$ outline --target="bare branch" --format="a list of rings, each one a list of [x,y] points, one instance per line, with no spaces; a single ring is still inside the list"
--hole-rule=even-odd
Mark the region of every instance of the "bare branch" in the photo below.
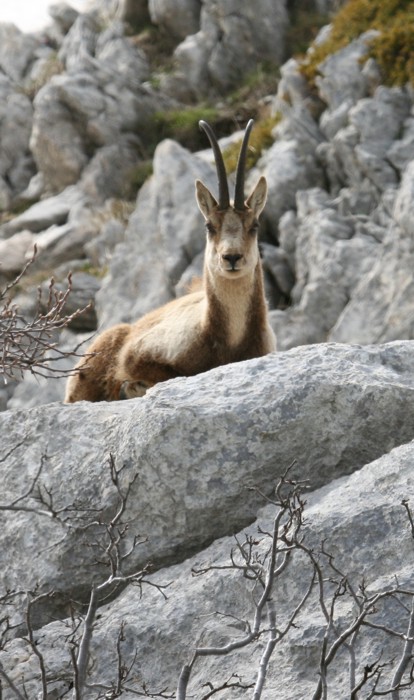
[[[35,375],[46,377],[64,377],[72,374],[74,370],[67,370],[52,366],[55,361],[67,357],[76,357],[81,356],[78,352],[80,345],[72,351],[63,351],[58,348],[56,338],[56,331],[66,327],[91,306],[91,302],[83,308],[75,310],[72,314],[65,314],[65,307],[69,296],[72,290],[72,277],[68,274],[66,290],[60,291],[56,289],[54,279],[50,281],[47,300],[43,300],[40,286],[38,292],[37,308],[34,317],[30,320],[23,317],[16,305],[12,303],[10,292],[15,289],[36,258],[37,250],[35,245],[32,257],[16,278],[0,291],[0,301],[3,305],[0,309],[0,335],[2,342],[0,349],[0,375],[5,381],[22,377],[25,371],[29,371]],[[54,355],[50,356],[52,350]]]
[[[206,694],[202,696],[201,700],[208,700],[214,695],[228,689],[237,688],[246,690],[254,686],[251,684],[243,684],[241,677],[237,674],[233,674],[230,678],[221,685],[215,688],[210,682],[206,683],[203,687],[209,687],[210,691]]]
[[[105,601],[106,596],[112,595],[118,586],[130,583],[140,586],[145,583],[154,587],[165,596],[163,590],[166,586],[148,581],[146,578],[149,572],[149,566],[129,574],[123,574],[122,565],[126,558],[142,540],[135,536],[134,545],[128,551],[126,555],[121,553],[121,546],[128,531],[128,526],[121,521],[126,508],[127,499],[135,478],[129,483],[125,491],[122,491],[119,480],[119,476],[122,470],[117,470],[114,457],[110,453],[109,460],[109,466],[112,482],[116,489],[119,499],[116,512],[109,522],[103,524],[105,533],[106,544],[100,546],[105,556],[105,562],[110,571],[109,576],[101,583],[92,587],[89,603],[88,610],[83,623],[83,629],[76,659],[73,655],[74,675],[74,681],[73,700],[82,700],[86,683],[93,629],[98,605]],[[122,663],[120,645],[123,640],[123,626],[118,635],[117,645],[118,673],[117,687],[122,687],[129,674]]]
[[[24,640],[29,643],[32,651],[38,660],[42,687],[42,700],[47,700],[47,682],[45,665],[43,655],[39,649],[34,637],[31,615],[33,606],[42,601],[53,596],[55,592],[51,591],[49,592],[32,597],[34,595],[30,592],[28,592],[26,614],[26,622],[28,634],[28,638]]]
[[[404,648],[401,658],[394,675],[392,682],[392,688],[395,688],[392,693],[392,700],[399,700],[398,688],[402,682],[404,674],[408,666],[409,662],[413,660],[414,632],[414,595],[412,598],[412,605]]]
[[[414,519],[410,508],[408,499],[403,499],[401,503],[406,510],[410,525],[411,531],[411,535],[414,539]]]
[[[14,694],[14,697],[18,700],[26,700],[26,698],[22,695],[9,676],[3,668],[1,664],[0,665],[0,675],[6,682]]]
[[[299,534],[303,521],[302,516],[304,504],[300,497],[300,484],[286,479],[286,473],[279,482],[275,490],[275,498],[272,502],[277,508],[272,532],[264,535],[270,538],[270,546],[264,555],[257,556],[254,549],[262,542],[247,535],[243,544],[236,537],[237,547],[231,553],[231,568],[239,570],[255,587],[258,583],[262,591],[256,603],[252,625],[245,621],[246,633],[240,638],[222,646],[196,647],[192,660],[182,667],[177,688],[177,700],[185,700],[189,681],[194,664],[199,657],[215,655],[219,656],[226,655],[246,646],[264,634],[269,635],[265,650],[262,656],[258,677],[255,686],[253,698],[259,700],[264,686],[269,661],[276,645],[293,625],[296,617],[304,605],[313,587],[315,578],[313,577],[310,585],[282,632],[276,627],[276,615],[272,594],[276,580],[285,571],[292,553],[297,546]],[[267,612],[268,626],[263,628],[264,611]],[[240,556],[240,561],[236,560],[236,552]],[[287,485],[289,489],[288,493],[284,494]]]

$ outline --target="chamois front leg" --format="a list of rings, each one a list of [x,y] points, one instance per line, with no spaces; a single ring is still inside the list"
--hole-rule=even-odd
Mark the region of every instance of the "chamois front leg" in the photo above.
[[[156,352],[144,351],[138,349],[135,342],[131,341],[124,345],[120,353],[116,377],[122,384],[122,394],[123,398],[133,398],[143,396],[147,390],[156,384],[183,375],[179,370],[163,360]]]
[[[118,357],[132,326],[128,324],[120,324],[100,334],[88,349],[87,353],[75,367],[75,373],[68,379],[64,403],[73,403],[83,400],[94,402],[99,401],[110,401],[119,399],[122,382],[117,376]]]

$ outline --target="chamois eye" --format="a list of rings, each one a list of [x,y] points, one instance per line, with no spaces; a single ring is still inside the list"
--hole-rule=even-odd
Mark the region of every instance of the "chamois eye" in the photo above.
[[[249,229],[249,233],[252,235],[256,235],[258,233],[259,225],[259,224],[256,220],[251,226]]]
[[[216,233],[216,229],[215,228],[211,222],[207,222],[206,225],[207,232],[211,235],[213,235]]]

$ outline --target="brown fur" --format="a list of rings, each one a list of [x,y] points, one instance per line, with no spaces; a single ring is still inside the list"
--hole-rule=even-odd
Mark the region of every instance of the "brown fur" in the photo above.
[[[219,211],[217,202],[201,181],[196,183],[198,203],[208,227],[204,272],[201,291],[194,291],[148,314],[133,324],[121,324],[105,331],[93,342],[86,355],[78,364],[77,371],[68,381],[65,401],[69,403],[81,400],[97,401],[142,396],[149,387],[174,377],[194,375],[222,365],[265,355],[275,349],[275,339],[268,323],[267,308],[263,288],[263,278],[257,243],[257,220],[264,206],[266,195],[266,182],[262,177],[247,201],[245,210],[240,212],[231,207],[225,211]],[[229,262],[229,256],[238,256],[237,262]]]

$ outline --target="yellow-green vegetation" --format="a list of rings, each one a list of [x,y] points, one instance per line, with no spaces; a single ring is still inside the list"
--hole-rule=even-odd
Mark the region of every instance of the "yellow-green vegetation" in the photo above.
[[[328,39],[320,45],[313,48],[313,52],[302,62],[302,71],[308,79],[312,82],[317,74],[319,64],[329,55],[339,50],[368,30],[373,29],[380,31],[380,35],[372,39],[369,45],[368,54],[376,60],[382,72],[384,83],[388,85],[405,85],[408,81],[414,86],[414,0],[348,0],[332,21],[332,28]]]
[[[106,205],[104,210],[101,210],[100,215],[102,218],[102,222],[104,223],[112,218],[117,219],[126,224],[128,223],[130,216],[134,210],[135,206],[134,203],[118,198],[114,198],[107,201]]]
[[[94,266],[89,262],[85,262],[85,264],[80,266],[76,271],[79,272],[83,272],[88,274],[98,279],[103,279],[109,271],[108,264],[101,267]]]
[[[273,142],[272,131],[274,127],[280,120],[280,113],[273,117],[265,117],[258,120],[253,127],[249,141],[249,145],[246,160],[246,171],[254,166],[264,151],[271,146]],[[242,139],[233,143],[223,151],[223,158],[228,175],[235,171],[240,150]]]

